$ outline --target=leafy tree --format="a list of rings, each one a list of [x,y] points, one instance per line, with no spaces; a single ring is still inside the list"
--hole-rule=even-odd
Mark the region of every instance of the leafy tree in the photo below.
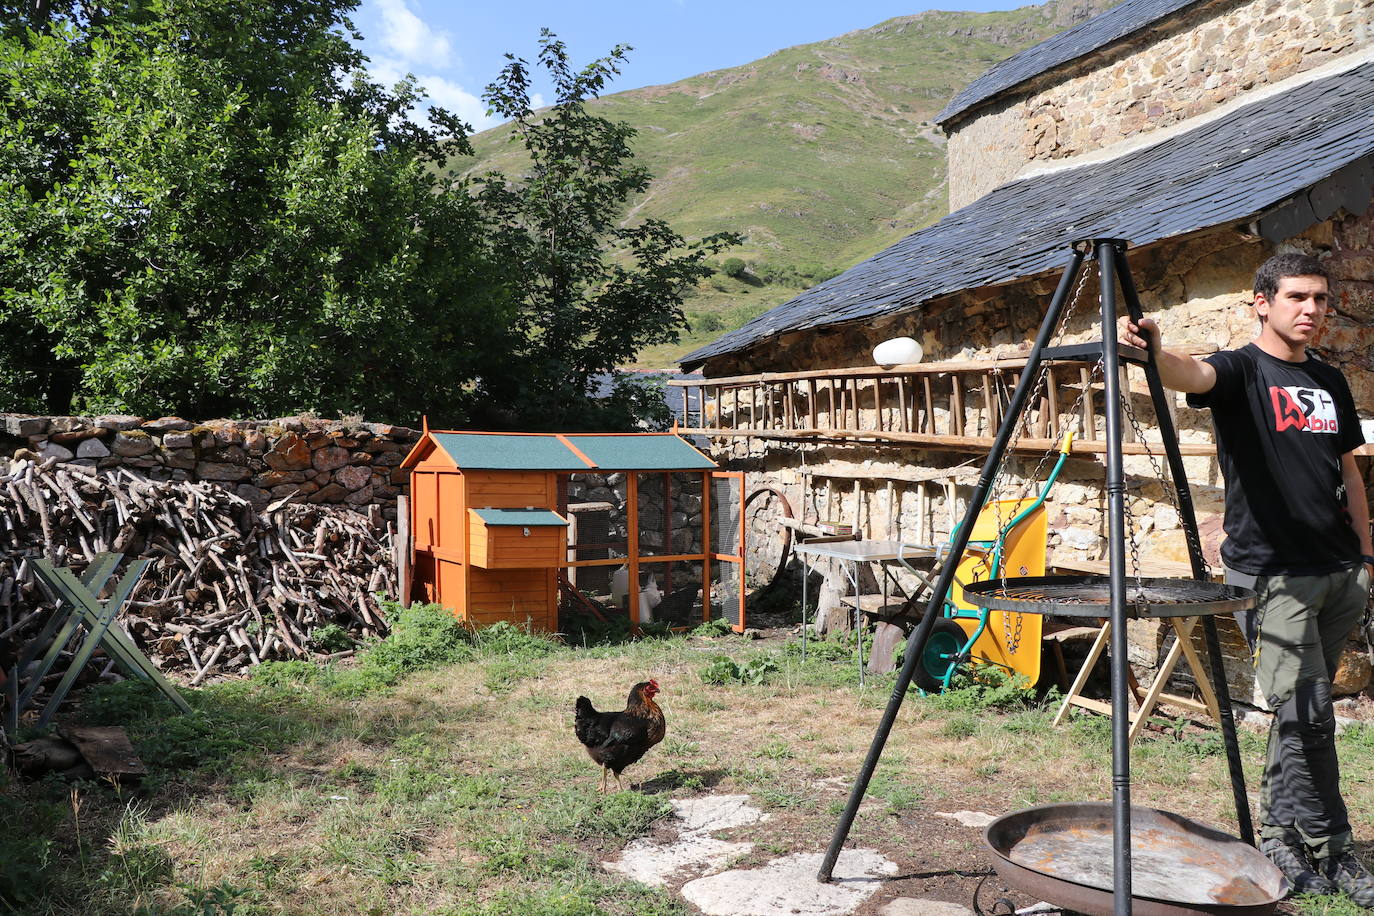
[[[410,419],[425,410],[462,417],[489,353],[476,340],[506,320],[475,235],[483,230],[471,196],[426,166],[439,159],[443,136],[465,149],[466,126],[441,110],[423,127],[408,117],[418,92],[409,82],[388,91],[366,79],[348,14],[357,0],[128,0],[110,4],[0,1],[0,410],[169,412],[190,416],[269,415],[304,409]]]
[[[629,48],[619,44],[608,55],[576,71],[562,42],[544,29],[537,59],[553,83],[555,102],[548,110],[532,110],[529,63],[510,54],[498,79],[487,87],[484,98],[494,112],[513,122],[512,141],[522,143],[529,160],[528,171],[515,180],[491,171],[474,179],[474,192],[488,222],[487,240],[511,303],[511,320],[496,347],[509,362],[489,369],[482,382],[487,423],[539,428],[606,428],[627,426],[650,399],[629,377],[618,376],[610,399],[591,400],[599,381],[633,359],[643,346],[677,340],[687,323],[682,308],[683,292],[712,272],[705,259],[739,240],[725,232],[689,244],[663,221],[621,222],[632,198],[648,189],[650,173],[632,160],[633,127],[591,114],[586,107],[618,72]]]

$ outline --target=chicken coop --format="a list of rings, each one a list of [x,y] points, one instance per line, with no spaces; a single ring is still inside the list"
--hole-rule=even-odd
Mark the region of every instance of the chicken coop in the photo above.
[[[737,631],[745,627],[743,473],[724,471],[689,443],[674,433],[549,434],[427,430],[401,465],[410,470],[409,526],[415,598],[440,603],[476,627],[506,621],[547,632],[560,630],[560,609],[599,616],[624,614],[635,627],[652,622],[686,628],[713,619],[724,619]]]

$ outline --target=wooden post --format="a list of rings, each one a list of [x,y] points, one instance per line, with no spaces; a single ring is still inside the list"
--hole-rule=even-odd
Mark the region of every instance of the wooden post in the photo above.
[[[1083,438],[1089,441],[1097,441],[1096,430],[1094,400],[1091,384],[1091,374],[1088,367],[1080,367],[1079,371],[1083,408],[1082,412]]]
[[[959,373],[950,373],[951,387],[950,418],[950,435],[964,436],[963,393]]]
[[[408,607],[410,602],[412,545],[410,534],[410,500],[405,494],[397,496],[397,526],[395,540],[393,547],[396,565],[398,593],[395,598],[402,607]]]
[[[627,609],[632,630],[639,630],[639,597],[642,586],[639,580],[639,570],[638,505],[637,473],[627,470],[626,477],[627,546],[629,590]]]
[[[712,477],[709,471],[703,471],[702,476],[702,550],[703,554],[702,569],[702,590],[703,616],[702,623],[710,622],[711,600],[711,556],[714,546],[711,524],[711,502],[713,494]]]
[[[817,389],[815,379],[808,379],[808,403],[809,429],[813,430],[818,428],[817,415]]]
[[[934,434],[934,401],[932,393],[931,375],[925,374],[922,378],[924,397],[925,418],[921,426],[921,431],[930,434]]]
[[[897,376],[898,396],[899,427],[902,432],[909,432],[911,428],[911,418],[909,414],[908,402],[905,382],[906,376]]]
[[[874,381],[875,425],[875,429],[879,431],[885,430],[884,429],[881,386],[882,382],[882,377],[875,377]]]

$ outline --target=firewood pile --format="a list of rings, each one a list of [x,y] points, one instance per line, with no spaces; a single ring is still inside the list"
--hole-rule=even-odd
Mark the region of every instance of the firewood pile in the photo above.
[[[45,557],[80,574],[98,553],[109,551],[154,560],[119,621],[160,669],[181,672],[194,684],[216,673],[228,673],[265,660],[316,659],[352,654],[339,643],[385,633],[387,625],[375,593],[398,594],[391,533],[375,505],[366,511],[351,507],[296,503],[287,495],[257,512],[250,502],[213,483],[151,481],[122,468],[104,470],[19,459],[0,478],[0,638],[20,646],[36,635],[57,604],[32,571],[32,559]]]

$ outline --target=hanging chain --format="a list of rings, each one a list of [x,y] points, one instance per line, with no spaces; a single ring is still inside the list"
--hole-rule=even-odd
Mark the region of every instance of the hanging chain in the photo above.
[[[1177,481],[1169,475],[1166,483],[1166,472],[1157,461],[1150,442],[1146,440],[1144,433],[1132,405],[1129,388],[1123,387],[1122,404],[1126,415],[1131,425],[1136,440],[1142,443],[1155,478],[1164,483],[1165,494],[1177,514],[1190,550],[1200,558],[1205,575],[1210,582],[1212,571],[1202,550],[1199,534],[1195,524],[1191,526],[1186,523],[1181,502],[1177,490]],[[1133,534],[1131,540],[1132,560],[1136,570],[1137,587],[1139,591],[1141,579],[1137,539]]]
[[[1012,454],[1021,436],[1023,424],[1021,418],[1017,418],[1010,438],[1003,453],[1003,459],[996,470],[990,489],[993,499],[996,536],[989,562],[989,575],[993,563],[997,564],[1004,589],[1007,577],[1006,564],[1001,562],[1003,551],[1002,533],[1004,524],[997,492],[1005,470],[1006,456]],[[1054,346],[1060,346],[1087,283],[1089,271],[1080,263],[1080,272],[1077,284],[1057,325]],[[1002,623],[1005,648],[1009,654],[1015,654],[1022,640],[1023,614],[1016,612],[1014,625],[1010,618],[1011,612],[1002,611]],[[1053,450],[1043,453],[1033,473],[1025,479],[1020,494],[1015,498],[1018,504],[1028,495],[1035,481],[1039,480]],[[1028,389],[1028,398],[1048,387],[1050,364],[1049,360],[1041,360],[1037,376]],[[1091,386],[1091,377],[1068,415],[1076,417]],[[1005,383],[1000,372],[995,372],[1002,392],[1006,390]],[[1055,442],[1061,441],[1056,420],[1056,427],[1051,430]],[[1102,364],[1100,358],[1093,370],[1092,375],[1100,371]],[[1004,417],[1010,400],[1009,396],[1003,410]],[[997,403],[1004,404],[1000,396]]]

